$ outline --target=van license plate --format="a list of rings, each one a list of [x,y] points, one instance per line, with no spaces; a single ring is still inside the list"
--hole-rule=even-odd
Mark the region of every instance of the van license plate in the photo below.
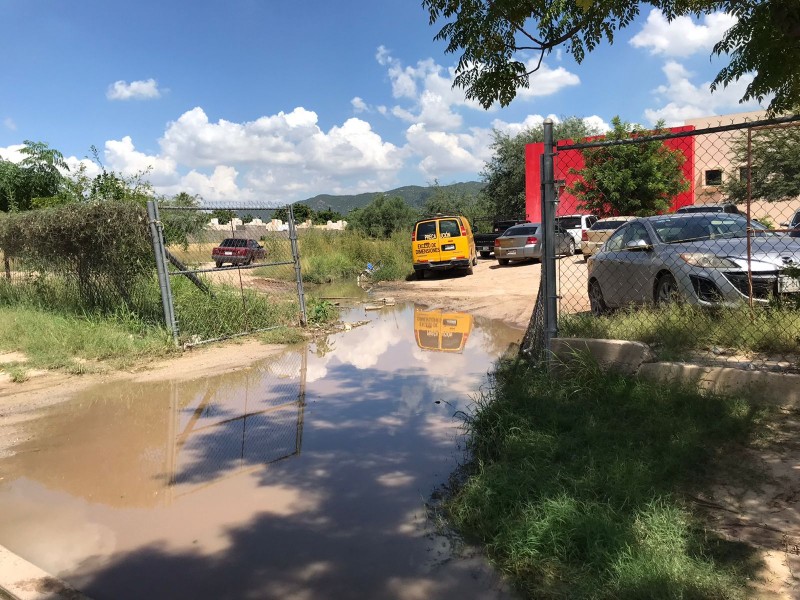
[[[779,293],[789,293],[800,292],[800,282],[797,278],[786,276],[780,276],[778,283]]]
[[[442,246],[442,250],[444,251],[455,250],[456,247],[455,244],[446,244]]]

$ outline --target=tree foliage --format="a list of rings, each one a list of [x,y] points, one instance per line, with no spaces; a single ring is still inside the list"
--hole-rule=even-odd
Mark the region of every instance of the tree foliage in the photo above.
[[[731,12],[740,20],[714,47],[713,53],[731,55],[730,63],[719,72],[711,88],[730,84],[749,72],[757,73],[741,100],[761,99],[773,94],[770,111],[779,112],[800,106],[800,4],[795,0],[567,0],[555,2],[548,0],[422,0],[431,24],[445,22],[435,37],[447,43],[446,52],[460,54],[454,85],[464,89],[467,98],[476,100],[488,109],[495,101],[506,107],[514,98],[518,89],[530,87],[529,76],[540,68],[544,55],[561,46],[579,63],[603,42],[613,43],[616,32],[630,25],[644,7],[648,6],[661,10],[669,21],[687,15],[697,16],[717,11]],[[535,58],[529,61],[523,60],[532,53]]]
[[[388,238],[394,231],[410,229],[419,216],[418,211],[409,205],[400,197],[387,197],[382,195],[377,197],[371,202],[363,207],[352,210],[348,215],[348,228],[357,231],[374,238]]]
[[[424,204],[423,213],[428,214],[452,214],[465,216],[471,224],[489,218],[487,205],[482,195],[460,191],[452,186],[444,187],[435,182],[431,187],[433,191]]]
[[[581,208],[600,217],[623,215],[648,216],[668,211],[674,197],[690,187],[681,169],[686,157],[680,151],[667,148],[662,141],[656,141],[594,147],[581,151],[586,165],[583,169],[571,171],[581,176],[568,191],[577,197]],[[626,140],[646,132],[640,127],[622,121],[616,116],[612,121],[613,130],[606,135],[606,141]]]
[[[543,125],[525,130],[514,136],[495,130],[492,147],[493,155],[481,174],[486,184],[483,190],[485,210],[490,218],[524,218],[526,205],[525,170],[525,145],[544,141]],[[588,136],[599,134],[600,130],[577,117],[568,117],[554,124],[554,136],[555,140],[566,139],[579,140]]]
[[[800,196],[800,123],[789,127],[781,126],[752,131],[750,150],[750,196],[754,200],[776,201],[794,199]],[[731,159],[735,171],[727,174],[723,187],[723,193],[732,201],[737,203],[746,201],[748,194],[747,180],[748,148],[747,132],[743,132],[733,143],[731,149],[732,154]],[[744,177],[740,177],[739,167],[744,167]]]
[[[329,207],[319,211],[312,211],[312,222],[315,224],[326,225],[328,221],[335,222],[343,220],[343,215]]]
[[[0,210],[5,212],[27,210],[37,205],[37,199],[47,199],[57,196],[65,179],[64,173],[69,171],[61,152],[51,148],[45,143],[26,140],[20,152],[24,157],[19,164],[0,159]],[[38,204],[46,204],[48,200],[40,200]]]

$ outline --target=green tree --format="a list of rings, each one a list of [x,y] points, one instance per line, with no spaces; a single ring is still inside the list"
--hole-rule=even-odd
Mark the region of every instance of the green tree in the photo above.
[[[24,158],[17,164],[0,159],[0,210],[7,212],[27,210],[36,206],[53,204],[52,199],[58,195],[65,179],[64,173],[69,171],[61,152],[49,147],[47,143],[25,140],[24,145],[20,152]]]
[[[383,195],[379,195],[370,203],[362,207],[354,209],[348,214],[348,229],[357,231],[374,238],[389,238],[394,231],[409,229],[419,216],[418,211],[411,207],[400,197],[387,197]]]
[[[800,125],[760,129],[752,132],[750,147],[750,197],[755,200],[776,201],[793,199],[800,196]],[[738,203],[746,201],[748,193],[747,180],[748,150],[748,135],[744,132],[733,141],[731,161],[736,171],[727,174],[723,187],[723,193],[732,201]]]
[[[514,136],[495,130],[493,134],[494,140],[492,144],[493,156],[483,169],[481,175],[486,184],[483,190],[485,201],[485,210],[491,218],[524,218],[526,203],[525,178],[525,145],[544,141],[543,125],[525,130]],[[579,140],[585,137],[602,133],[597,127],[587,124],[584,120],[577,117],[568,117],[554,124],[554,136],[556,140],[565,139]]]
[[[668,211],[674,197],[690,187],[681,169],[686,157],[680,151],[667,148],[660,140],[648,142],[603,146],[582,150],[585,168],[571,171],[580,175],[580,179],[567,190],[577,197],[581,208],[602,217],[621,215],[646,216]],[[638,134],[647,133],[642,128],[623,121],[615,116],[612,120],[613,130],[606,135],[606,141],[625,140]]]
[[[433,192],[426,201],[423,210],[425,214],[452,214],[465,216],[473,226],[477,222],[484,220],[488,217],[486,204],[480,195],[459,192],[450,187],[442,187],[436,180],[430,188]]]
[[[325,225],[329,221],[333,222],[337,222],[344,219],[342,214],[332,209],[332,207],[328,207],[328,208],[320,211],[314,212],[313,215],[312,220],[314,224],[318,224]]]
[[[616,32],[629,26],[645,7],[659,8],[670,21],[680,16],[708,14],[717,11],[732,12],[739,20],[714,47],[713,54],[730,56],[730,63],[720,71],[712,85],[712,90],[738,80],[745,74],[756,73],[753,82],[747,87],[742,102],[754,98],[761,100],[774,94],[769,109],[775,113],[800,107],[800,4],[795,0],[566,0],[555,2],[548,0],[422,0],[431,24],[445,22],[434,38],[447,43],[446,52],[460,54],[454,85],[463,88],[467,98],[478,100],[486,109],[497,101],[504,107],[513,100],[518,89],[530,86],[529,76],[540,68],[544,55],[561,46],[579,63],[605,40],[612,44]],[[533,60],[525,62],[533,54]]]
[[[211,218],[216,218],[220,225],[225,225],[229,224],[236,215],[234,211],[230,210],[214,210],[211,214]]]
[[[191,195],[185,192],[181,192],[169,199],[163,198],[159,201],[160,217],[164,227],[164,236],[169,244],[180,244],[185,247],[189,242],[189,237],[202,231],[209,222],[212,215],[207,212],[199,209],[201,198],[197,195]],[[184,207],[195,208],[199,210],[168,210],[172,207]]]
[[[302,223],[309,219],[312,219],[314,211],[306,204],[298,203],[293,203],[292,206],[294,217],[296,223]],[[275,219],[279,219],[284,222],[288,222],[289,211],[288,207],[276,209],[274,216]]]

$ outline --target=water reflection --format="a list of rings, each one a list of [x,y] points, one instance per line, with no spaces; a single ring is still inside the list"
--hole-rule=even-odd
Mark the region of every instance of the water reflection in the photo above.
[[[191,381],[100,385],[45,411],[27,429],[13,456],[0,460],[0,543],[97,597],[132,598],[258,597],[263,598],[402,598],[411,589],[434,590],[423,597],[460,597],[475,591],[475,582],[455,562],[438,565],[448,554],[430,553],[434,536],[425,520],[424,498],[449,476],[458,458],[456,439],[460,432],[454,410],[468,410],[471,396],[482,384],[491,362],[521,333],[502,326],[400,304],[369,314],[359,307],[343,315],[344,321],[368,323],[231,373]],[[456,351],[430,352],[419,344],[418,331],[431,331],[462,334]],[[440,335],[436,349],[450,349]]]
[[[421,349],[426,350],[449,352],[462,352],[466,344],[473,327],[473,315],[461,312],[445,312],[441,310],[427,310],[423,307],[415,305],[414,310],[414,333],[417,344]]]

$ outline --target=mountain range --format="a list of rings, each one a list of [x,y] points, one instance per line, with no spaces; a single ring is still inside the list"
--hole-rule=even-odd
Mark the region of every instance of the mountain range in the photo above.
[[[316,211],[324,210],[329,208],[345,216],[352,209],[362,207],[369,203],[377,197],[383,195],[389,197],[401,197],[410,205],[416,207],[422,207],[430,196],[437,191],[447,194],[451,193],[459,195],[477,195],[486,184],[475,181],[436,186],[405,186],[382,192],[374,192],[351,195],[338,195],[322,194],[298,202],[307,205]]]

